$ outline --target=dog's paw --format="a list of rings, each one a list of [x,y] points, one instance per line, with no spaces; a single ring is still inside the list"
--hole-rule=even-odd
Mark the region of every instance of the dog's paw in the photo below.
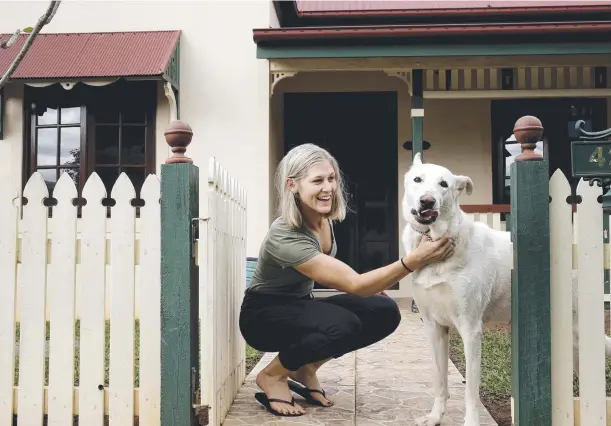
[[[429,415],[418,418],[415,421],[415,425],[418,426],[439,426],[441,423],[441,419],[437,417],[431,416],[429,413]]]

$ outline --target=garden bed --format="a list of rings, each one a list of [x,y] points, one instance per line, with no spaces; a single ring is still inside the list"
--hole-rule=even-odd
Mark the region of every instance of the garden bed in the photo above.
[[[265,354],[254,349],[247,345],[246,346],[246,375],[248,375],[256,365],[262,357]]]
[[[485,329],[482,344],[482,362],[480,395],[482,402],[499,426],[511,426],[511,338],[510,327],[499,326]],[[465,364],[462,340],[456,330],[450,330],[450,359],[465,378]],[[611,360],[608,359],[606,365],[607,389],[607,396],[611,396]],[[609,335],[609,323],[610,317],[609,310],[605,310],[605,332]],[[574,397],[579,395],[577,378],[574,376]]]

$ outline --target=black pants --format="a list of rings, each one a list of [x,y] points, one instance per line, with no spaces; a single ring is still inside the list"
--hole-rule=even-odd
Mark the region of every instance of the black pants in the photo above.
[[[343,294],[315,300],[310,298],[299,299],[287,297],[256,294],[246,294],[242,305],[239,324],[242,335],[247,343],[255,349],[265,352],[279,352],[279,360],[286,369],[294,371],[307,364],[329,358],[336,358],[379,341],[393,333],[400,323],[401,315],[397,305],[390,297],[379,295],[364,298],[347,294]]]

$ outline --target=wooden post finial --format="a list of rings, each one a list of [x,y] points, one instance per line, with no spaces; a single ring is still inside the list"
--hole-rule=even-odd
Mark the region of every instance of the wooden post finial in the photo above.
[[[543,130],[544,130],[541,122],[537,117],[531,116],[523,116],[516,121],[513,131],[516,139],[521,145],[522,153],[515,158],[515,161],[538,161],[543,160],[543,156],[535,152],[536,143],[542,140]]]
[[[172,151],[173,155],[167,159],[166,159],[165,164],[185,163],[193,163],[192,159],[184,155],[188,146],[191,142],[193,134],[191,127],[186,123],[179,120],[172,120],[164,132],[165,139]]]

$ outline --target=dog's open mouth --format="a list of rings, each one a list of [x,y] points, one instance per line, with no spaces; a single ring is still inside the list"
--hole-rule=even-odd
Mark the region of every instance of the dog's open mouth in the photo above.
[[[435,222],[438,216],[439,212],[436,210],[428,209],[417,211],[414,209],[412,209],[412,213],[417,221],[422,224],[426,225],[431,224]]]

